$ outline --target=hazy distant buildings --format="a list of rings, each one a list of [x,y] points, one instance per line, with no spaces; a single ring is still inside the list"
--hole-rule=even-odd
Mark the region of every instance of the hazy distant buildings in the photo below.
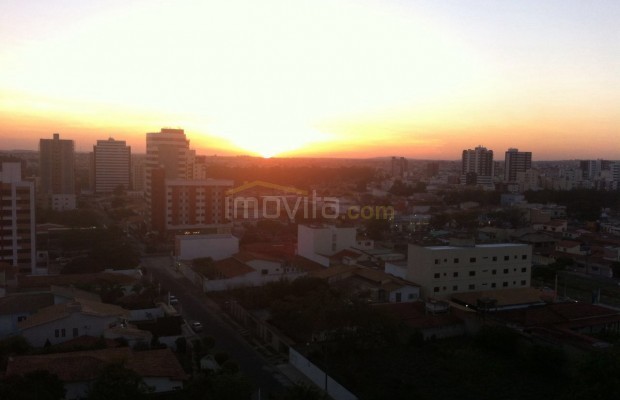
[[[133,154],[131,163],[132,175],[131,173],[132,190],[139,192],[144,192],[145,188],[145,155],[137,155]]]
[[[20,162],[1,162],[0,167],[0,261],[17,267],[26,268],[32,273],[36,273],[36,267],[35,190],[33,182],[24,181],[22,174],[22,166]]]
[[[531,169],[532,165],[532,152],[519,152],[518,149],[510,148],[505,154],[504,179],[505,182],[516,182],[518,173],[523,173]]]
[[[493,152],[492,150],[487,150],[485,147],[479,146],[474,149],[463,150],[462,156],[461,181],[463,184],[473,185],[492,186],[494,173]]]
[[[53,139],[40,139],[39,148],[39,154],[40,184],[38,188],[38,193],[41,197],[43,206],[51,208],[58,211],[76,209],[75,166],[75,160],[74,141],[70,140],[60,139],[58,133],[53,133]]]
[[[131,148],[127,146],[125,141],[117,141],[110,137],[108,140],[98,140],[96,145],[93,148],[94,178],[94,189],[95,193],[111,193],[118,187],[122,186],[126,190],[130,189],[131,185]]]
[[[408,162],[406,158],[402,157],[391,157],[391,175],[394,177],[398,177],[403,178],[407,175],[408,169]]]

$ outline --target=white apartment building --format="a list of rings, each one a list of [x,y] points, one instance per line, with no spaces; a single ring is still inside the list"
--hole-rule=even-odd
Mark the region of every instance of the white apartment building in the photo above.
[[[330,266],[328,257],[342,250],[355,246],[357,242],[356,238],[357,234],[356,228],[350,227],[337,227],[333,225],[299,225],[298,226],[298,254],[303,257],[310,259],[326,267]]]
[[[467,246],[432,246],[426,247],[410,244],[408,250],[408,259],[406,279],[420,285],[422,289],[422,296],[428,298],[447,298],[454,293],[485,290],[495,290],[526,287],[530,287],[532,250],[530,245],[522,244],[503,243],[505,244],[487,244]]]
[[[125,190],[129,190],[131,186],[131,148],[127,146],[125,141],[117,141],[110,137],[108,140],[98,140],[96,145],[93,147],[94,181],[94,189],[95,193],[112,193],[117,187],[122,186]]]
[[[37,273],[36,264],[36,249],[35,192],[34,183],[22,180],[21,164],[17,162],[3,162],[0,166],[0,262],[5,262],[12,266],[27,269],[33,274]]]
[[[164,204],[165,200],[164,181],[168,179],[176,180],[181,179],[191,179],[193,175],[193,164],[195,157],[195,151],[189,149],[189,141],[186,137],[184,130],[163,128],[160,132],[146,133],[145,189],[145,197],[147,204],[147,221],[150,228],[161,232],[165,230]],[[159,185],[159,190],[154,189],[153,185]]]

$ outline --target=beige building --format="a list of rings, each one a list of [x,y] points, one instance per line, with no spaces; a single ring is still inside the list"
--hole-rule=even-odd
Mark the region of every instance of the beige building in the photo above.
[[[409,245],[406,279],[421,285],[421,290],[422,297],[447,298],[454,293],[524,287],[530,287],[532,250],[530,245],[506,243],[504,244],[489,244],[465,246],[434,246],[424,247],[416,245]]]

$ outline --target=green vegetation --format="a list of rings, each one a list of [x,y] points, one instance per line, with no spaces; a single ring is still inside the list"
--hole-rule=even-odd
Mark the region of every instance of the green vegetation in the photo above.
[[[64,399],[66,391],[62,382],[57,376],[46,371],[39,370],[20,376],[12,376],[0,381],[0,399],[21,400],[59,400]]]
[[[88,400],[108,400],[112,399],[119,400],[137,400],[146,398],[146,395],[150,390],[144,383],[141,376],[132,370],[128,369],[121,364],[110,364],[103,369],[92,385],[88,395]]]

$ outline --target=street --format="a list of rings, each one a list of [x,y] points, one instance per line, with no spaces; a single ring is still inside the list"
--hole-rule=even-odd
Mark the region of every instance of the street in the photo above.
[[[207,298],[198,287],[192,284],[179,273],[172,268],[171,258],[167,256],[160,256],[156,257],[142,257],[142,264],[157,282],[161,284],[162,293],[169,291],[178,298],[180,303],[177,307],[186,320],[194,320],[202,322],[204,329],[199,335],[212,336],[215,340],[215,352],[227,352],[232,359],[238,362],[242,372],[249,378],[255,388],[254,399],[267,399],[270,393],[281,392],[285,386],[290,386],[291,382],[253,348],[251,344],[246,341],[237,330],[222,318],[223,311],[220,310],[218,305]]]

